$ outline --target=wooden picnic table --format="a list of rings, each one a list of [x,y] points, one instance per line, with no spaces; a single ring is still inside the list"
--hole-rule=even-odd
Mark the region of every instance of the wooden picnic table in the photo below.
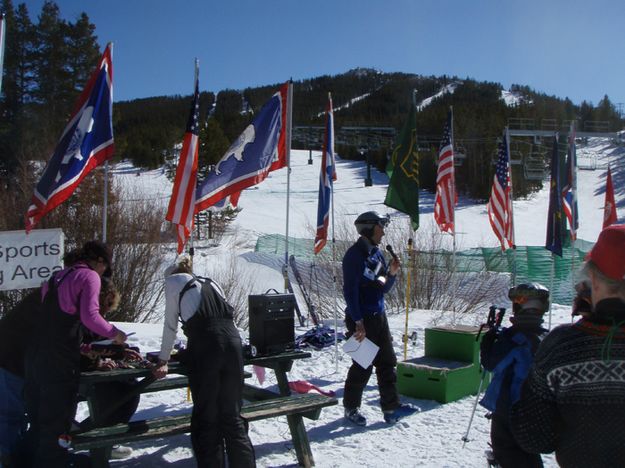
[[[75,450],[89,449],[94,468],[108,467],[110,448],[113,444],[146,439],[189,432],[190,414],[173,417],[163,417],[148,421],[132,421],[128,424],[121,424],[104,428],[98,423],[120,406],[138,394],[188,387],[185,365],[170,360],[168,378],[157,380],[153,377],[150,369],[140,368],[85,372],[81,373],[79,395],[88,403],[89,417],[79,423],[80,429],[74,432],[72,445]],[[249,421],[257,420],[286,415],[289,428],[299,464],[307,467],[315,464],[303,420],[303,417],[318,419],[322,407],[338,404],[335,398],[315,394],[307,395],[292,395],[288,383],[288,374],[295,360],[303,359],[311,357],[310,352],[289,351],[278,354],[245,359],[245,365],[255,365],[274,370],[279,392],[244,383],[242,416]],[[137,379],[136,387],[112,406],[100,407],[94,389],[100,382],[125,381],[132,378]],[[247,371],[246,376],[252,375]]]

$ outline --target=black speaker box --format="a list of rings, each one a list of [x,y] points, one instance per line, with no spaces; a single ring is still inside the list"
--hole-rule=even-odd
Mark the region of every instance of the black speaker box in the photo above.
[[[249,295],[249,341],[256,349],[258,355],[277,354],[294,348],[294,314],[296,302],[293,294],[268,293],[260,295]]]

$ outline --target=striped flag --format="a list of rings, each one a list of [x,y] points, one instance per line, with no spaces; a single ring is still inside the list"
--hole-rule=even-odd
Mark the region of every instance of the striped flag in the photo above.
[[[320,173],[317,224],[315,241],[314,246],[314,253],[318,254],[326,244],[327,240],[330,208],[332,195],[333,183],[336,179],[336,172],[334,152],[334,125],[332,103],[331,97],[329,94],[326,115],[326,127],[325,136],[322,153],[322,159]]]
[[[604,230],[609,225],[617,223],[617,217],[615,200],[614,189],[612,179],[610,166],[608,166],[607,174],[606,187],[604,209],[604,215],[603,226]]]
[[[437,175],[437,183],[434,207],[434,218],[442,231],[454,234],[454,207],[457,202],[457,194],[455,188],[454,159],[453,145],[452,114],[450,109],[444,131],[444,135],[440,145]]]
[[[195,90],[179,160],[170,201],[166,217],[167,220],[177,225],[178,255],[182,252],[194,226],[194,214],[198,159],[199,139],[199,82],[196,69]]]
[[[96,68],[78,99],[73,113],[36,187],[25,217],[25,228],[28,233],[42,217],[69,198],[83,179],[96,167],[111,157],[114,151],[114,143],[112,121],[112,87],[113,73],[111,53],[111,44],[108,44]]]
[[[576,232],[579,227],[579,223],[577,201],[577,163],[575,141],[575,124],[574,120],[571,124],[569,135],[568,149],[566,163],[566,183],[562,190],[562,205],[564,213],[568,220],[570,231],[571,240],[576,240]]]
[[[503,139],[498,148],[498,156],[491,194],[487,207],[490,224],[501,245],[502,251],[515,247],[514,246],[513,213],[512,208],[512,189],[507,138],[507,133],[504,133]]]

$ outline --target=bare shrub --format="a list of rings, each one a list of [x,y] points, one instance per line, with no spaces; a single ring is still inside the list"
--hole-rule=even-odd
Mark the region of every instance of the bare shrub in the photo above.
[[[428,228],[422,228],[415,232],[411,228],[408,220],[392,222],[387,229],[380,248],[384,250],[387,245],[392,245],[402,262],[402,268],[397,278],[395,287],[384,297],[388,314],[405,312],[407,304],[409,309],[437,310],[433,323],[455,324],[461,321],[478,323],[483,320],[482,312],[486,313],[488,305],[500,298],[507,289],[509,281],[507,276],[484,271],[475,272],[458,271],[454,268],[452,252],[443,250],[444,238],[435,225]],[[299,268],[305,282],[309,284],[319,315],[323,318],[330,318],[336,308],[341,315],[344,308],[341,262],[346,250],[358,238],[349,216],[336,216],[335,221],[336,238],[345,240],[335,241],[333,256],[331,242],[312,262],[298,259]],[[411,237],[413,241],[412,255],[408,255],[408,241]],[[333,280],[333,272],[336,272],[336,287]],[[410,297],[406,305],[407,292]]]
[[[255,288],[255,280],[253,271],[247,268],[243,268],[236,254],[236,249],[228,249],[228,256],[225,261],[215,262],[217,266],[212,272],[206,272],[196,269],[196,273],[201,276],[209,276],[219,284],[224,291],[226,299],[234,308],[234,321],[237,326],[242,329],[248,329],[248,296],[258,292]],[[237,233],[235,232],[230,240],[233,244],[237,244]]]
[[[210,208],[197,214],[195,220],[195,235],[197,240],[209,240],[212,244],[217,245],[221,242],[226,232],[229,225],[236,217],[242,208],[232,208],[230,206],[220,210],[214,210]]]
[[[113,249],[113,278],[121,294],[120,308],[108,318],[119,321],[147,321],[153,315],[163,293],[162,286],[154,287],[161,281],[156,276],[163,259],[158,243],[165,212],[153,202],[143,201],[128,203],[122,200],[137,198],[122,192],[113,181],[109,184],[107,214],[107,242]],[[102,239],[104,187],[104,171],[101,167],[96,169],[84,179],[70,198],[42,218],[36,228],[60,228],[65,236],[65,246],[67,251],[80,247],[85,242],[92,239]],[[15,190],[16,181],[5,181],[0,187],[0,210],[13,215],[5,217],[0,224],[1,229],[24,229],[23,219],[41,170],[28,172],[29,167],[20,172],[25,189]],[[0,309],[8,310],[29,291],[13,291],[0,293]]]
[[[108,234],[107,241],[114,251],[113,268],[113,276],[121,295],[121,301],[118,310],[110,316],[111,320],[134,322],[147,322],[152,319],[160,306],[164,292],[163,281],[160,270],[165,257],[160,245],[161,233],[165,215],[163,206],[149,200],[144,200],[131,188],[121,189],[113,179],[113,186],[118,195],[117,199],[108,206]]]

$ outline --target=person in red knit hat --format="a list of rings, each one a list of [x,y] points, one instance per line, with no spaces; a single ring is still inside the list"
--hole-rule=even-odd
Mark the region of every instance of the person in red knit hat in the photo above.
[[[584,466],[603,467],[622,466],[625,459],[625,225],[617,224],[606,227],[589,253],[582,271],[590,284],[591,311],[576,323],[558,326],[541,342],[535,357],[534,364],[522,389],[520,399],[511,409],[511,427],[516,440],[523,449],[532,453],[549,453],[555,451],[557,461],[562,466]]]

